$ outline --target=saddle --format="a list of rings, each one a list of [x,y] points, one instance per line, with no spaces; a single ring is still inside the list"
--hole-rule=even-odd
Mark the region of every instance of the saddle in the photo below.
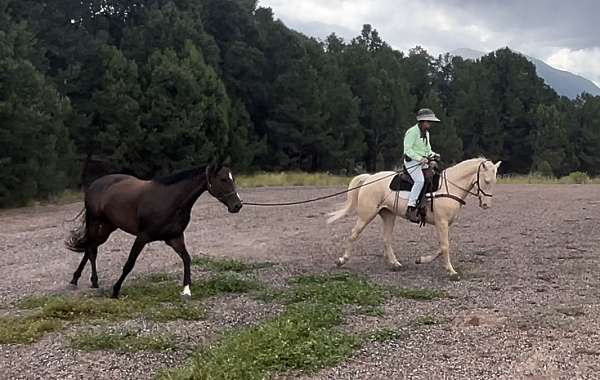
[[[436,191],[439,189],[440,179],[440,172],[435,168],[430,167],[423,169],[425,183],[417,200],[417,208],[419,209],[419,213],[422,225],[426,219],[427,209],[426,211],[425,197],[427,193],[431,193]],[[397,192],[400,191],[411,191],[414,182],[408,173],[407,169],[404,165],[402,171],[395,175],[389,185],[390,190]]]

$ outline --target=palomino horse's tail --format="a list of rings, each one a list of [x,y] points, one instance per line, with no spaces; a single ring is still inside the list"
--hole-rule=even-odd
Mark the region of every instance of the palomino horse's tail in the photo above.
[[[356,208],[358,200],[359,189],[356,187],[360,187],[369,176],[370,178],[370,174],[362,174],[353,178],[348,187],[347,200],[343,208],[337,211],[332,212],[327,215],[331,216],[327,219],[327,223],[329,224],[343,217]]]
[[[72,221],[78,221],[78,225],[70,231],[68,238],[65,241],[65,247],[70,250],[76,252],[84,252],[87,242],[86,214],[85,207]]]

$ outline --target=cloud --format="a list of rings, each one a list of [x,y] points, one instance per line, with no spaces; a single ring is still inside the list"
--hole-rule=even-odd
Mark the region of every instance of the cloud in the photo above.
[[[384,40],[395,48],[406,51],[411,48],[420,45],[435,55],[461,48],[470,48],[488,52],[508,45],[513,49],[541,59],[559,68],[574,72],[600,82],[599,52],[600,46],[600,23],[597,19],[600,12],[600,2],[593,0],[560,1],[556,0],[493,0],[487,1],[469,0],[260,0],[259,5],[271,7],[277,17],[282,19],[289,26],[309,35],[322,38],[333,32],[348,40],[359,34],[363,24],[369,23],[377,29]]]
[[[566,48],[561,48],[547,58],[547,63],[557,68],[578,74],[591,80],[600,87],[600,48],[596,47],[597,48],[573,50]]]
[[[493,32],[482,25],[478,25],[460,13],[456,15],[449,12],[443,7],[438,7],[434,1],[416,0],[399,2],[388,0],[362,2],[351,0],[320,1],[314,0],[290,1],[286,0],[262,0],[259,5],[272,7],[275,15],[292,27],[299,26],[308,27],[300,30],[307,34],[322,38],[333,32],[348,39],[359,35],[363,24],[371,24],[379,31],[381,36],[395,48],[405,50],[418,45],[424,46],[434,54],[440,53],[460,47],[473,45],[471,41],[477,41],[477,48],[488,48],[480,43],[490,41]],[[497,47],[491,43],[489,49]],[[323,26],[330,26],[329,31]]]

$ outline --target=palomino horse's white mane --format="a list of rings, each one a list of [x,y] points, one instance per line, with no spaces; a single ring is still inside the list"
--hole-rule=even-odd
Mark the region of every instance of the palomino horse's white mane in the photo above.
[[[461,168],[469,168],[472,166],[478,166],[482,164],[480,163],[487,162],[491,162],[490,160],[482,156],[479,157],[470,159],[458,163],[445,169],[446,170],[453,170]]]

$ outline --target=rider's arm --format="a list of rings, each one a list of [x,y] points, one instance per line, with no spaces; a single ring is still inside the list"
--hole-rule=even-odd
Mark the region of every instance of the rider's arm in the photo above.
[[[415,143],[419,137],[419,130],[415,128],[410,128],[406,133],[404,139],[404,154],[412,159],[417,161],[422,159],[421,155],[416,153],[413,149]]]
[[[430,143],[430,139],[429,132],[427,132],[427,139],[426,148],[428,151],[426,155],[428,157],[430,157],[436,155],[436,154],[432,149]]]
[[[429,131],[428,133],[427,131],[427,136],[426,151],[427,149],[426,157],[436,159],[436,158],[439,159],[440,157],[440,155],[432,150],[430,143]]]

